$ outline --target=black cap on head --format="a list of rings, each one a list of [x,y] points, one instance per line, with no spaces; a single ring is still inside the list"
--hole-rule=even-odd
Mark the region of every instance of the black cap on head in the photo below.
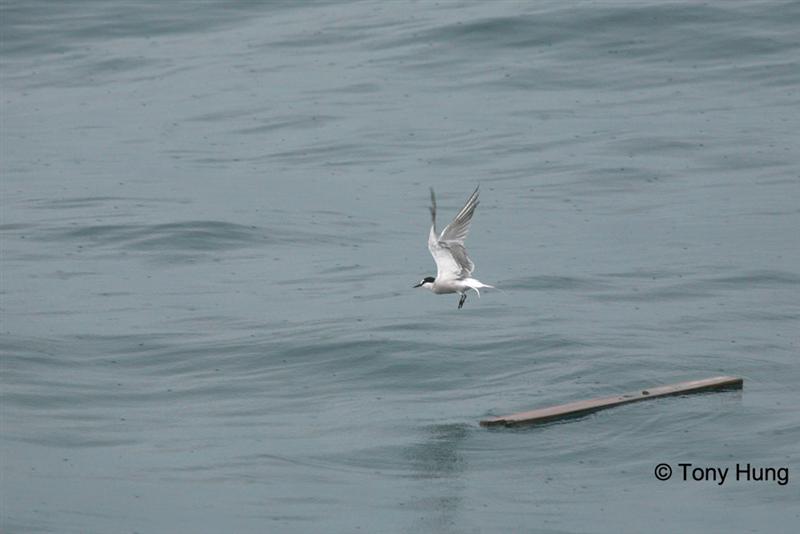
[[[420,287],[425,283],[429,283],[433,284],[436,278],[428,276],[430,277],[425,277],[422,281],[411,287],[415,288]]]

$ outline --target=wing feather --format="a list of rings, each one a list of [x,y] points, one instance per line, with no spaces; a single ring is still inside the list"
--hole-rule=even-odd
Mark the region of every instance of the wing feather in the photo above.
[[[469,277],[475,267],[468,255],[463,243],[468,233],[472,217],[478,204],[478,187],[472,194],[451,223],[445,227],[441,234],[437,238],[436,229],[436,206],[435,195],[431,187],[431,205],[432,225],[429,233],[428,246],[437,266],[437,279],[459,279]]]
[[[473,215],[476,208],[479,203],[478,197],[479,189],[477,186],[475,190],[471,195],[466,202],[464,206],[456,216],[453,221],[444,228],[439,239],[441,241],[455,241],[463,243],[468,233]]]

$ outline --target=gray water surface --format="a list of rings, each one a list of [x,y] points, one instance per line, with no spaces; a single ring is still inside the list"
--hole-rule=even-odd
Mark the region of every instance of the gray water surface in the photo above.
[[[0,528],[4,533],[435,532],[794,532],[800,521],[800,431],[798,347],[800,336],[800,4],[793,2],[182,2],[6,1],[0,6],[1,336]],[[435,270],[426,247],[428,186],[437,188],[442,220],[452,217],[478,182],[482,197],[467,244],[482,281],[502,287],[456,309],[457,296],[435,296],[409,287]],[[480,418],[720,374],[745,377],[745,390],[640,403],[561,424],[518,430],[486,430],[476,424]],[[681,481],[677,463],[734,468],[737,463],[789,469],[790,482]],[[671,481],[656,481],[653,468],[663,461],[676,468]]]

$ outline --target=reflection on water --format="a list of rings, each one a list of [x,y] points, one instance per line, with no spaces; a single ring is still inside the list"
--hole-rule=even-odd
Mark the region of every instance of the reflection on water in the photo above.
[[[464,483],[460,478],[468,467],[461,449],[471,430],[469,426],[464,424],[431,425],[424,428],[425,440],[406,449],[403,454],[408,458],[412,476],[421,482],[415,485],[419,493],[407,503],[420,514],[412,530],[418,532],[458,532],[456,520],[464,507],[462,494]]]
[[[470,427],[464,424],[449,424],[445,425],[436,425],[424,428],[427,439],[423,442],[407,448],[404,454],[408,457],[415,478],[423,479],[456,478],[466,467],[464,458],[459,452],[459,448],[467,437]]]

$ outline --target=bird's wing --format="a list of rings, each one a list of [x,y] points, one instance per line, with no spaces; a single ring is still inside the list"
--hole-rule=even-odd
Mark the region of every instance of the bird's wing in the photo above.
[[[437,280],[467,278],[474,269],[474,264],[468,256],[463,242],[468,232],[471,219],[478,202],[478,191],[477,187],[462,209],[451,223],[442,231],[441,235],[437,236],[435,227],[436,205],[433,189],[431,189],[431,205],[432,224],[428,240],[428,247],[437,266]]]
[[[468,233],[470,225],[475,209],[479,203],[478,198],[478,189],[477,186],[475,190],[471,195],[466,202],[464,206],[456,216],[452,222],[444,228],[439,238],[440,241],[451,242],[456,242],[462,244]]]
[[[428,246],[433,255],[433,249],[438,241],[438,237],[436,231],[436,213],[437,207],[436,203],[435,194],[433,188],[430,188],[431,204],[430,210],[432,222],[429,234],[428,242]]]
[[[429,249],[437,266],[437,271],[436,280],[438,281],[459,279],[468,277],[475,267],[467,256],[463,246],[448,246],[442,242],[437,242],[432,245],[429,241]]]

